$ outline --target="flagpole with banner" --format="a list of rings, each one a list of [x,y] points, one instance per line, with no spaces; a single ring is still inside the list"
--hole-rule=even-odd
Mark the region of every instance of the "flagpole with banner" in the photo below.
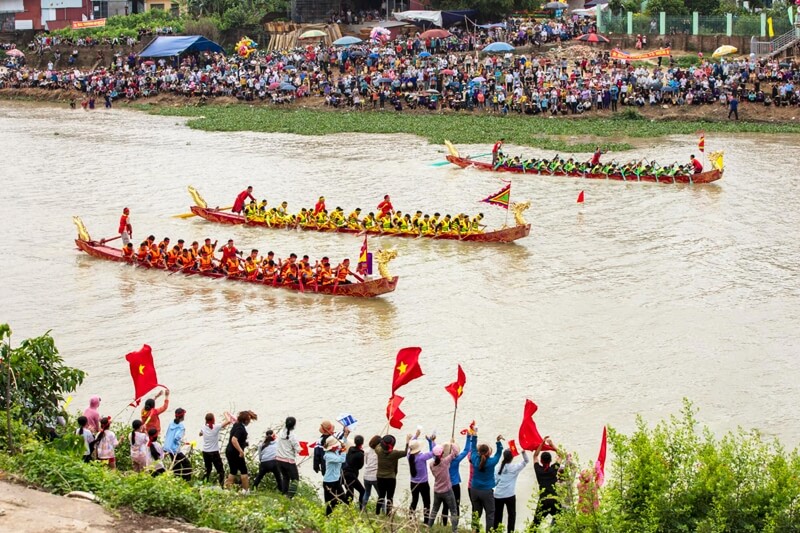
[[[454,409],[452,427],[451,438],[454,438],[455,434],[455,428],[458,405],[458,400],[463,393],[463,389],[466,382],[466,377],[462,368],[459,363],[457,374],[457,380],[445,387],[445,390],[453,397],[455,406]]]
[[[511,181],[501,180],[506,184],[500,191],[481,200],[481,202],[487,203],[501,207],[506,210],[506,214],[504,227],[507,227],[508,210],[509,210],[511,190]]]

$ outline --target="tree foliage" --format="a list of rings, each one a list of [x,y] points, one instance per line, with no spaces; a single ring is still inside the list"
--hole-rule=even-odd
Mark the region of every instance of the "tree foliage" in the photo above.
[[[647,6],[647,10],[649,14],[654,15],[664,11],[667,15],[682,15],[688,13],[685,2],[682,0],[649,0]]]
[[[702,15],[709,15],[715,12],[720,7],[720,0],[685,0],[685,4],[688,12],[697,12]]]
[[[497,21],[504,16],[514,12],[528,12],[537,10],[543,3],[539,0],[435,0],[432,4],[432,8],[437,9],[474,9],[478,11],[479,17],[483,20]]]
[[[41,431],[52,424],[57,416],[63,413],[62,407],[67,395],[75,391],[85,378],[85,372],[65,365],[56,347],[53,339],[48,332],[41,336],[25,340],[16,348],[12,348],[9,342],[4,342],[0,348],[3,366],[0,376],[0,408],[6,409],[6,393],[10,373],[10,398],[15,417],[27,426]],[[0,341],[5,337],[10,340],[10,328],[5,324],[0,327]]]

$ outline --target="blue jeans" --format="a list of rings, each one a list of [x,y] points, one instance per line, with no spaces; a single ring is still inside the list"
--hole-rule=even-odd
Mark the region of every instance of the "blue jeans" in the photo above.
[[[364,479],[364,492],[363,497],[360,503],[361,509],[365,509],[370,498],[373,487],[377,489],[377,480],[368,480]]]

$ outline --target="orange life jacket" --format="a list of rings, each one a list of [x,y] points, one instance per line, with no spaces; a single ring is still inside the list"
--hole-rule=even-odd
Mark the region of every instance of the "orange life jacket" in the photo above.
[[[337,267],[337,280],[340,282],[346,281],[348,274],[349,274],[348,269],[343,266],[344,265],[339,265],[339,267]]]
[[[203,271],[209,271],[213,270],[213,264],[211,256],[201,256],[199,260],[200,270]]]
[[[206,252],[209,256],[213,256],[214,251],[214,247],[211,245],[203,245],[201,249],[201,251]]]
[[[229,275],[235,274],[239,272],[239,260],[235,256],[228,259],[227,264],[227,269]]]
[[[122,254],[123,258],[128,259],[132,258],[133,256],[133,248],[123,247],[122,250]]]
[[[170,251],[167,255],[167,266],[174,266],[179,258],[180,257],[178,253],[174,251]]]
[[[250,261],[245,261],[244,266],[245,271],[247,279],[255,279],[258,273],[258,266],[254,262]]]
[[[144,261],[146,258],[149,252],[149,247],[146,245],[141,245],[137,254],[137,259],[140,261]]]

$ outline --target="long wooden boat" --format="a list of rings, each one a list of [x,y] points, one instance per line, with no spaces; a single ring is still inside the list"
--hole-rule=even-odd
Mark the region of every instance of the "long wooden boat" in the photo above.
[[[380,278],[346,284],[326,285],[315,286],[309,285],[302,287],[298,284],[274,284],[260,280],[248,280],[244,278],[230,278],[224,274],[215,272],[181,271],[176,268],[170,270],[160,267],[154,267],[146,264],[133,262],[124,258],[121,249],[108,246],[104,241],[95,241],[90,238],[79,218],[73,216],[73,220],[78,228],[78,238],[74,240],[78,249],[96,258],[118,262],[124,262],[140,268],[177,272],[187,276],[198,276],[260,285],[307,293],[366,298],[376,297],[395,291],[398,281],[398,276],[387,276],[386,263],[397,254],[390,250],[383,256],[390,256],[383,263],[379,262]]]
[[[567,172],[561,171],[551,172],[534,169],[524,169],[520,167],[500,166],[496,168],[490,163],[477,161],[461,156],[450,143],[445,141],[450,152],[446,157],[447,161],[461,168],[474,168],[479,170],[506,173],[552,176],[600,180],[606,180],[630,182],[644,182],[668,184],[701,184],[714,182],[722,178],[724,172],[724,168],[716,168],[699,174],[667,176],[643,175],[638,178],[634,175],[624,176],[620,174],[585,173],[577,171]]]
[[[421,237],[430,239],[490,243],[509,243],[528,236],[532,226],[524,220],[522,213],[529,208],[529,202],[512,204],[512,209],[515,218],[516,226],[478,233],[458,234],[454,233],[438,234],[424,234],[389,232],[378,230],[366,232],[368,235],[378,237],[395,237],[416,238]],[[322,227],[312,224],[307,225],[269,224],[263,221],[247,220],[244,216],[228,211],[209,208],[205,201],[193,187],[189,187],[189,191],[196,205],[190,207],[191,213],[213,223],[243,225],[264,227],[272,229],[284,229],[333,233],[358,234],[363,233],[363,229]]]

